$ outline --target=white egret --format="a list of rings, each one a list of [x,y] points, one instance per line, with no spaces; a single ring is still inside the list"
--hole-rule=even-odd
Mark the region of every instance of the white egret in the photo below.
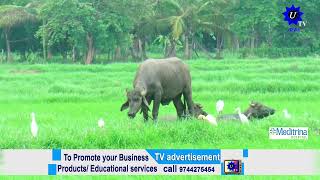
[[[224,106],[224,101],[220,100],[218,100],[216,104],[216,110],[218,114],[221,114],[223,110]]]
[[[208,114],[206,117],[206,118],[209,122],[210,123],[215,126],[217,126],[217,121],[216,120],[212,115]]]
[[[291,113],[290,115],[287,109],[285,109],[283,110],[284,116],[286,119],[291,119]]]
[[[209,122],[211,124],[217,126],[217,124],[216,120],[212,115],[208,114],[207,116],[201,115],[198,116],[198,119],[201,120],[205,120]]]
[[[31,114],[32,123],[31,121],[31,131],[32,135],[34,138],[37,137],[38,131],[38,127],[36,121],[35,114],[33,111]]]
[[[234,110],[238,113],[241,123],[249,123],[247,116],[245,116],[245,115],[241,113],[240,107],[238,107]]]
[[[98,125],[100,128],[104,128],[105,124],[104,120],[102,119],[104,118],[100,118],[98,121]]]

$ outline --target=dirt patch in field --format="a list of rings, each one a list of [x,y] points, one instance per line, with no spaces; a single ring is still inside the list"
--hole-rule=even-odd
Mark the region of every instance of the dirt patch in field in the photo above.
[[[10,73],[15,74],[36,74],[43,73],[39,70],[11,70]]]

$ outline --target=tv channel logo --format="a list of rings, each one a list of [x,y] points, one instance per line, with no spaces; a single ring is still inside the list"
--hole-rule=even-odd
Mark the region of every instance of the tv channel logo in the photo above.
[[[224,160],[224,173],[227,174],[232,174],[237,175],[241,174],[242,170],[242,167],[241,160]]]
[[[306,127],[270,127],[269,130],[269,139],[296,139],[307,140],[308,138],[308,128]]]
[[[306,22],[302,20],[302,15],[304,14],[300,9],[300,7],[295,7],[292,3],[292,6],[290,7],[286,7],[286,11],[282,13],[284,16],[284,21],[287,21],[289,26],[288,32],[300,32],[301,28],[306,26]],[[294,26],[291,26],[292,25]]]

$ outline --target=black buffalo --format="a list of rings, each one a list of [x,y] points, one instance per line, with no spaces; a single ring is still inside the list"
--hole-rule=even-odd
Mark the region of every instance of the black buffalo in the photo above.
[[[275,111],[274,109],[262,104],[262,103],[252,101],[249,106],[249,107],[244,113],[248,118],[249,119],[255,118],[257,119],[261,119],[266,117],[275,113]]]
[[[133,90],[127,92],[127,101],[122,105],[121,110],[122,111],[129,108],[128,115],[130,118],[134,118],[137,112],[141,109],[144,119],[148,120],[149,105],[153,100],[153,104],[152,115],[154,120],[157,120],[160,103],[163,105],[168,105],[172,100],[175,107],[179,118],[183,115],[184,111],[184,105],[181,100],[182,94],[184,98],[188,107],[189,112],[192,116],[193,112],[193,107],[191,81],[190,71],[187,65],[183,63],[180,59],[176,58],[169,58],[167,59],[151,59],[147,60],[140,64],[133,82]]]
[[[252,101],[247,109],[243,114],[249,119],[262,119],[269,116],[274,114],[275,112],[275,110],[274,109],[264,105],[261,103]],[[234,119],[235,120],[239,120],[240,118],[238,114],[228,114],[224,115],[221,115],[217,117],[217,120],[230,120]]]
[[[249,105],[248,109],[243,113],[243,114],[247,116],[248,119],[262,119],[275,113],[275,111],[274,109],[262,104],[262,103],[252,101]],[[204,111],[202,105],[198,103],[194,103],[194,114],[196,118],[200,115],[208,116],[208,113]],[[217,120],[219,121],[224,120],[240,120],[240,118],[238,114],[225,114],[217,116]]]
[[[203,106],[199,103],[194,103],[194,117],[197,118],[201,115],[206,116],[209,114],[203,110]]]

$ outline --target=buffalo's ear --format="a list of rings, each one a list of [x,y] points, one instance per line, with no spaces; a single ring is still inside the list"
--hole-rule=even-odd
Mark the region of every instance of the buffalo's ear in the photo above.
[[[122,111],[128,108],[129,106],[129,104],[128,99],[121,107],[120,111]]]
[[[149,111],[150,111],[148,102],[147,101],[145,97],[143,95],[142,100],[143,98],[143,102],[145,106],[148,110]]]

